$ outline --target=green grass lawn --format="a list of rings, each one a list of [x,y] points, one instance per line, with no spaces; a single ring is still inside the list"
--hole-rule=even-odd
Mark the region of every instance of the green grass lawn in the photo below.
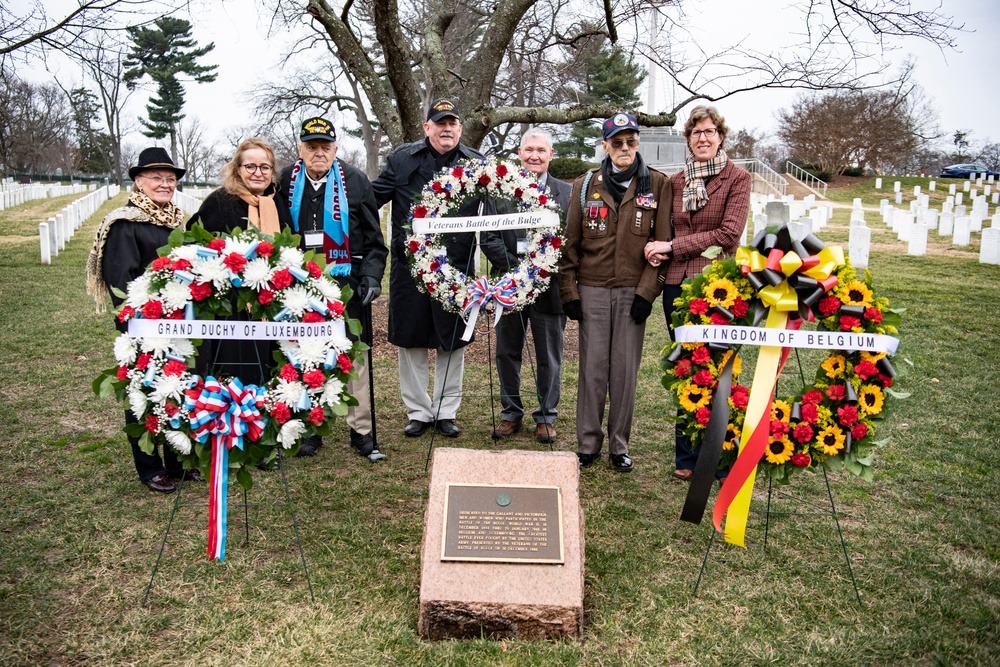
[[[288,477],[316,599],[311,602],[289,514],[281,507],[251,507],[247,545],[242,514],[232,511],[225,562],[206,561],[204,507],[183,507],[177,514],[146,609],[141,603],[170,513],[171,498],[151,493],[138,483],[121,426],[122,405],[92,396],[90,381],[113,362],[111,316],[97,315],[84,290],[84,263],[98,218],[90,220],[49,267],[38,264],[37,223],[66,203],[56,199],[0,213],[0,665],[154,664],[355,665],[983,665],[1000,663],[1000,436],[1000,403],[995,385],[1000,362],[1000,328],[990,315],[1000,284],[1000,267],[979,265],[976,248],[953,248],[932,235],[927,257],[911,257],[880,221],[868,220],[873,232],[872,267],[879,290],[906,312],[897,367],[909,371],[896,387],[913,395],[898,403],[883,432],[893,439],[877,459],[873,484],[839,473],[830,478],[863,608],[857,602],[833,521],[827,516],[771,515],[765,548],[763,514],[751,514],[746,550],[715,541],[698,594],[691,594],[710,536],[709,522],[696,526],[678,521],[687,486],[673,480],[673,438],[657,358],[667,338],[658,304],[649,322],[631,450],[637,467],[631,475],[616,474],[604,462],[582,473],[581,490],[586,523],[585,633],[582,640],[535,642],[481,640],[425,642],[416,633],[428,438],[402,438],[405,421],[394,363],[378,360],[375,369],[380,441],[390,460],[375,466],[350,451],[343,423],[317,457],[287,462]],[[440,445],[488,449],[492,405],[486,398],[468,397],[458,415],[464,435]],[[777,510],[792,512],[829,508],[822,476],[802,475],[774,495]],[[557,449],[573,452],[577,365],[566,364]],[[257,473],[249,503],[265,505],[283,494],[278,475]],[[467,363],[466,386],[470,394],[488,395],[488,367]],[[839,208],[822,238],[846,245],[849,212]],[[544,450],[526,429],[502,447]],[[869,206],[891,193],[891,178],[880,192],[855,186]],[[759,480],[753,508],[764,509],[766,480]],[[205,502],[204,484],[184,493],[193,502]],[[229,503],[243,502],[234,488]]]

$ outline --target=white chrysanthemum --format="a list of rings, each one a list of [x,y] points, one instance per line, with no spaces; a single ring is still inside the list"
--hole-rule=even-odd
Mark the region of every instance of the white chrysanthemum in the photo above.
[[[341,402],[341,395],[345,386],[339,379],[331,377],[327,381],[324,386],[322,396],[320,400],[323,404],[333,407]]]
[[[191,298],[191,291],[185,283],[175,280],[170,280],[164,287],[160,293],[165,312],[169,312],[183,309]]]
[[[278,440],[282,445],[284,449],[290,449],[301,436],[305,432],[306,428],[302,421],[297,420],[290,420],[282,426],[278,435]]]
[[[170,257],[175,260],[178,259],[183,259],[193,264],[198,260],[198,246],[192,245],[184,245],[173,249],[170,253]]]
[[[127,292],[126,305],[130,306],[135,309],[141,308],[151,297],[149,290],[151,275],[146,272],[130,282],[127,287]]]
[[[292,267],[299,268],[303,265],[304,255],[302,251],[297,248],[283,247],[280,251],[280,255],[276,265],[280,268],[288,268]]]
[[[325,278],[321,279],[315,279],[310,281],[311,286],[315,288],[323,297],[327,301],[339,301],[342,295],[341,288],[334,282],[328,279]]]
[[[160,403],[169,398],[179,403],[183,401],[183,392],[187,383],[181,377],[161,374],[157,378],[153,385],[153,391],[149,398],[155,403]]]
[[[243,285],[255,290],[260,290],[267,287],[272,275],[272,271],[267,259],[258,257],[246,264],[243,273]]]
[[[305,387],[303,383],[296,381],[288,381],[280,379],[277,385],[269,391],[269,397],[276,402],[281,402],[293,408],[299,399],[300,396]]]
[[[171,339],[171,343],[172,353],[183,358],[187,359],[191,357],[195,354],[195,348],[190,339],[176,338],[178,339]]]
[[[203,260],[193,265],[193,271],[198,278],[199,282],[212,282],[217,289],[222,289],[229,284],[230,276],[228,268],[225,265],[222,257],[215,257],[217,258]]]
[[[234,252],[246,256],[247,252],[250,248],[253,242],[253,239],[248,240],[233,238],[227,240],[224,252],[227,255]]]
[[[283,290],[281,294],[282,305],[299,318],[300,318],[309,307],[309,300],[312,296],[307,289],[301,285],[296,285]]]
[[[137,356],[135,339],[123,334],[116,338],[114,344],[114,355],[116,360],[120,366],[130,365],[136,361]]]
[[[146,395],[141,390],[136,389],[128,391],[128,398],[131,410],[136,419],[141,419],[148,403]]]
[[[327,343],[326,339],[314,339],[301,339],[299,342],[299,348],[298,352],[301,363],[313,367],[321,365],[325,360],[327,347]]]
[[[187,435],[179,431],[164,430],[165,437],[171,446],[179,453],[183,455],[187,455],[191,453],[192,444]]]
[[[174,339],[159,337],[146,337],[141,340],[141,348],[142,352],[146,352],[152,354],[155,358],[160,358],[172,351],[173,347],[172,343]]]
[[[339,353],[346,353],[352,348],[353,344],[351,340],[344,334],[339,334],[338,334],[329,339],[329,345]]]

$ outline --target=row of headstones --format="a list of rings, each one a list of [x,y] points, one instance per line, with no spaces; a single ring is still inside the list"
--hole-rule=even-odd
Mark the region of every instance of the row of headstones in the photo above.
[[[964,182],[963,189],[965,192],[969,192],[973,181],[976,183],[977,187],[984,187],[984,182],[987,184],[993,184],[996,178],[992,175],[981,174],[974,179],[968,179]],[[875,189],[881,190],[883,179],[879,177],[875,179]],[[901,192],[901,181],[894,181],[894,192]],[[935,191],[936,187],[936,180],[929,180],[929,191]],[[951,196],[956,194],[956,185],[952,183],[949,188]],[[919,192],[919,185],[915,187]]]
[[[751,199],[751,208],[752,230],[754,236],[769,226],[787,225],[793,240],[801,240],[809,234],[816,234],[828,224],[832,216],[832,205],[826,202],[816,205],[815,196],[810,194],[801,200],[796,200],[792,194],[778,200],[772,195],[762,195],[752,194]],[[740,245],[746,245],[750,225],[744,228]]]
[[[204,198],[212,190],[202,190],[194,191],[187,189],[184,191],[175,191],[172,202],[176,205],[187,215],[191,215],[198,211]]]
[[[75,234],[76,230],[80,228],[106,201],[119,193],[120,189],[118,185],[106,185],[76,200],[47,221],[39,224],[39,229],[41,264],[46,265],[51,264],[52,258],[58,255],[60,251],[65,249],[67,243]]]
[[[94,183],[86,185],[80,183],[68,185],[38,183],[26,184],[14,183],[12,177],[0,182],[0,210],[4,210],[30,201],[92,191],[98,186]]]
[[[880,213],[884,223],[897,233],[897,240],[908,242],[908,255],[926,255],[928,230],[937,230],[939,237],[951,236],[953,245],[966,246],[971,245],[971,232],[982,232],[979,263],[1000,264],[1000,208],[992,218],[992,227],[984,229],[983,223],[989,213],[984,195],[976,199],[971,216],[966,214],[965,206],[954,208],[950,196],[940,211],[928,207],[926,199],[913,200],[910,211],[904,211],[891,206],[884,198],[880,203]],[[865,225],[862,211],[858,217],[857,206],[852,212],[852,231],[856,224]]]

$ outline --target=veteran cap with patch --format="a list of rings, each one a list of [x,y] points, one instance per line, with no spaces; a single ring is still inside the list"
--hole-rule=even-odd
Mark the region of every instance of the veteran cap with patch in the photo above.
[[[604,121],[602,126],[603,130],[603,139],[607,140],[619,132],[626,130],[638,132],[639,128],[636,117],[634,115],[626,113],[618,113]]]
[[[437,122],[446,117],[451,116],[461,121],[461,116],[454,102],[447,98],[438,98],[432,102],[428,110],[427,121]]]
[[[336,142],[336,133],[331,123],[325,119],[320,117],[310,118],[303,122],[299,138],[301,142],[317,139],[326,140],[332,142]]]

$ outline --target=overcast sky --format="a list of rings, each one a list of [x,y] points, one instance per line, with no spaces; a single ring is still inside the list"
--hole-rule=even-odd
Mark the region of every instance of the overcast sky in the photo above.
[[[1000,77],[997,73],[1000,33],[1000,0],[960,0],[945,3],[945,11],[951,13],[958,24],[966,24],[966,31],[957,35],[958,50],[942,52],[935,46],[916,40],[904,41],[891,57],[897,64],[910,55],[916,60],[916,78],[939,115],[941,130],[949,136],[957,129],[972,130],[972,140],[1000,139]],[[209,129],[211,138],[222,140],[229,129],[251,123],[252,111],[248,95],[258,81],[279,71],[277,60],[291,36],[284,30],[269,35],[270,17],[262,14],[257,0],[194,0],[192,13],[180,15],[192,21],[199,44],[214,41],[216,49],[203,60],[219,64],[219,77],[213,84],[187,85],[187,117],[200,119]],[[686,3],[686,20],[706,51],[741,40],[750,46],[765,48],[801,28],[801,15],[789,8],[790,0],[704,0]],[[776,110],[789,105],[797,95],[795,91],[771,90],[737,95],[717,103],[732,129],[756,129],[758,133],[774,131]],[[665,80],[658,85],[659,92],[656,112],[670,99]],[[144,113],[145,95],[136,95],[130,110],[137,115]],[[74,76],[72,66],[60,65],[59,74]],[[47,7],[65,6],[65,0],[46,0]],[[921,8],[934,5],[934,0],[913,0]],[[331,118],[337,125],[353,124],[353,119]],[[137,133],[131,140],[140,144],[147,140]],[[45,72],[36,70],[32,78],[45,78]],[[686,118],[686,109],[678,117]],[[15,5],[26,0],[14,0]]]

